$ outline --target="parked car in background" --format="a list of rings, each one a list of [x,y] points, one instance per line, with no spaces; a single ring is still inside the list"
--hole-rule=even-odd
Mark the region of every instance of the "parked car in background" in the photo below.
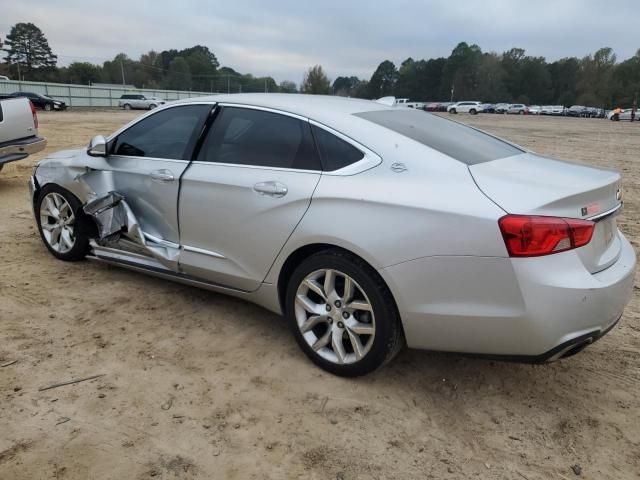
[[[621,113],[619,115],[619,120],[622,121],[630,121],[631,119],[632,108],[628,108],[626,109],[622,109]],[[614,120],[613,115],[614,117],[615,111],[616,110],[612,110],[608,112],[607,113],[607,118],[610,120]],[[638,112],[636,112],[635,119],[633,120],[638,121],[639,119]]]
[[[447,112],[449,106],[454,104],[456,102],[440,102],[437,107],[437,112]]]
[[[0,76],[0,81],[8,81],[10,80],[9,77],[1,75]]]
[[[487,103],[483,104],[482,105],[482,113],[495,113],[495,104]]]
[[[592,109],[592,118],[605,118],[605,110],[601,108],[597,108],[597,107]]]
[[[424,109],[429,112],[433,112],[437,111],[437,106],[438,108],[439,104],[438,102],[430,102],[425,105]]]
[[[365,100],[286,94],[239,94],[202,97],[174,102],[136,119],[107,138],[95,136],[87,148],[51,154],[35,167],[29,183],[35,219],[44,246],[59,260],[72,261],[87,258],[243,298],[285,316],[297,343],[313,362],[336,375],[353,376],[367,374],[391,360],[404,347],[483,354],[530,362],[552,361],[576,353],[611,330],[634,293],[635,251],[615,223],[622,204],[619,172],[542,157],[466,125],[407,108],[397,108]],[[56,274],[49,263],[41,275],[71,283],[80,280],[80,269],[63,268]],[[281,338],[271,335],[272,348],[286,349]],[[106,283],[103,288],[127,288]]]
[[[532,105],[528,107],[528,113],[532,115],[538,115],[541,113],[542,107],[538,105]]]
[[[589,110],[587,107],[578,105],[574,105],[565,110],[565,114],[566,116],[571,117],[588,117],[589,115]]]
[[[518,114],[523,115],[528,113],[528,109],[526,105],[522,104],[510,104],[508,108],[507,109],[506,113],[511,114]]]
[[[551,115],[552,113],[553,106],[549,105],[545,105],[540,107],[539,115]]]
[[[507,111],[509,107],[510,104],[506,103],[500,103],[496,104],[494,109],[494,113],[502,114],[507,113]]]
[[[447,107],[447,111],[452,114],[463,113],[468,113],[474,115],[482,111],[482,103],[478,101],[460,101],[462,102],[457,102]]]
[[[118,106],[126,110],[135,109],[141,109],[150,110],[165,104],[165,100],[155,97],[147,97],[141,94],[124,94],[119,98]]]
[[[43,138],[38,136],[38,121],[35,107],[26,97],[0,99],[0,171],[6,163],[24,159],[29,155],[40,151],[45,148],[47,141]]]
[[[560,105],[555,105],[551,107],[551,112],[550,114],[554,116],[564,116],[566,113],[566,109],[564,106]]]
[[[32,92],[24,92],[14,92],[8,96],[15,98],[24,97],[31,101],[31,102],[35,107],[46,111],[57,110],[66,110],[67,107],[65,101],[56,100],[49,96],[36,93]]]

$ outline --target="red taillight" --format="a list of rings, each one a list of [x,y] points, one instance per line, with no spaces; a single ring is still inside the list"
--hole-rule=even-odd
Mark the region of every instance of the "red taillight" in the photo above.
[[[511,257],[524,257],[548,255],[580,247],[589,243],[592,237],[595,223],[591,221],[578,219],[538,216],[508,215],[499,219],[499,226],[508,252]]]
[[[34,124],[35,129],[38,129],[38,120],[35,106],[34,105],[30,100],[29,102],[33,118]]]

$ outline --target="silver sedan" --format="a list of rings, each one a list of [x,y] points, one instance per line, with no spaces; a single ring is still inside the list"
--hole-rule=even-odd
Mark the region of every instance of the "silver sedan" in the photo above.
[[[106,138],[96,136],[87,148],[58,152],[38,162],[31,180],[34,214],[45,246],[59,260],[89,259],[240,297],[285,315],[302,350],[319,366],[338,375],[351,376],[366,374],[390,361],[402,347],[469,353],[514,360],[542,362],[571,355],[606,333],[619,319],[632,294],[635,252],[615,224],[622,205],[619,173],[541,157],[512,144],[456,122],[416,110],[387,106],[371,101],[318,96],[245,94],[212,96],[172,103],[143,115]]]

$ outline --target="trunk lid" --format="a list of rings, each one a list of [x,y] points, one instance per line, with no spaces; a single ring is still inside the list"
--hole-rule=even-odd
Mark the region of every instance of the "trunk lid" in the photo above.
[[[592,167],[543,157],[529,153],[513,156],[488,162],[471,165],[469,169],[477,185],[487,196],[508,213],[589,219],[597,220],[591,243],[577,250],[586,268],[593,273],[603,270],[616,261],[620,253],[620,245],[615,218],[621,204],[620,185],[621,175],[616,171]]]

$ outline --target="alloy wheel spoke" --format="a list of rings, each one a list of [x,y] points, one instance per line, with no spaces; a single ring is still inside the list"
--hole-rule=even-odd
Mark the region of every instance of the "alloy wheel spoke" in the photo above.
[[[51,240],[50,240],[52,247],[55,247],[59,245],[60,239],[62,228],[63,227],[57,226],[55,228],[51,230]]]
[[[321,305],[316,303],[312,301],[305,295],[300,295],[300,294],[296,296],[296,303],[297,303],[304,308],[304,310],[310,313],[318,315],[322,314],[323,309],[322,309]]]
[[[307,279],[303,282],[307,287],[318,295],[324,300],[325,300],[326,302],[327,298],[324,291],[322,286],[316,281],[313,279]]]
[[[335,278],[336,274],[335,270],[326,270],[325,273],[324,283],[324,287],[325,297],[327,298],[332,295],[335,291]]]
[[[364,347],[363,346],[360,339],[356,333],[349,329],[347,331],[353,350],[357,360],[361,359],[363,356]]]
[[[354,292],[354,283],[350,276],[345,275],[343,299],[343,303],[347,304],[352,300]]]
[[[319,324],[327,321],[327,317],[323,315],[316,315],[310,317],[300,326],[300,330],[303,334],[309,331]]]
[[[332,348],[338,360],[338,364],[343,364],[345,360],[346,356],[346,352],[344,346],[342,342],[343,334],[342,330],[338,329],[332,329],[331,342]]]
[[[64,227],[61,233],[61,237],[62,243],[68,248],[66,249],[70,249],[74,246],[74,242],[71,236],[72,232],[70,231],[69,227]]]
[[[355,321],[347,323],[347,327],[348,331],[358,335],[373,335],[375,332],[375,328],[372,324],[360,322]]]
[[[311,348],[315,351],[317,351],[327,346],[329,343],[332,337],[332,329],[327,329],[327,332],[321,337],[316,340],[311,346]]]
[[[57,224],[43,223],[41,223],[42,229],[49,232],[51,231],[58,226]]]
[[[45,205],[45,212],[49,214],[49,216],[54,217],[52,218],[58,219],[60,215],[57,207],[52,197],[51,196],[47,196],[44,201]]]
[[[357,301],[352,301],[347,304],[346,308],[353,310],[369,311],[369,312],[373,311],[371,306],[367,301],[363,300],[355,300]]]

